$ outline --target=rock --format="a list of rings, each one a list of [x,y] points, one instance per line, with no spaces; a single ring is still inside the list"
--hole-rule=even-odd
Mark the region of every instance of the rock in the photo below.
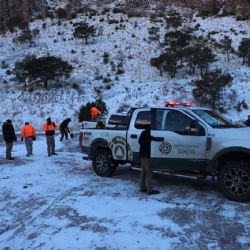
[[[205,0],[207,1],[201,0],[186,0],[186,3],[187,7],[196,8],[197,8],[199,15],[213,15],[217,14],[220,9],[220,2],[216,0]]]
[[[239,0],[237,5],[236,8],[236,15],[237,19],[241,20],[245,20],[250,19],[250,1],[248,0]]]
[[[227,15],[235,15],[236,12],[237,2],[236,0],[227,0],[225,3],[223,10],[223,13]]]
[[[182,1],[184,5],[185,6],[191,8],[196,8],[198,11],[200,15],[216,15],[221,8],[223,10],[223,14],[228,15],[234,15],[239,19],[243,20],[250,19],[250,1],[248,0],[224,0],[226,1],[218,0],[184,0]],[[176,0],[176,4],[177,3],[181,2]]]

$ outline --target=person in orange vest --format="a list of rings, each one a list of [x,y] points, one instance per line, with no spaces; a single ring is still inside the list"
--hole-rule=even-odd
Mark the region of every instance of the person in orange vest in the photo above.
[[[101,115],[101,111],[95,107],[91,107],[89,111],[90,111],[91,119],[93,121],[95,121],[97,117]]]
[[[53,122],[52,123],[51,118],[48,118],[47,121],[47,123],[43,124],[43,129],[45,132],[46,137],[47,145],[48,156],[50,157],[52,155],[58,155],[55,152],[55,139],[54,134],[55,136],[55,130],[57,129],[57,125]]]
[[[34,127],[27,122],[26,122],[23,128],[22,127],[21,136],[21,141],[25,140],[25,143],[27,151],[26,157],[27,156],[33,155],[33,140],[36,140],[36,131]]]

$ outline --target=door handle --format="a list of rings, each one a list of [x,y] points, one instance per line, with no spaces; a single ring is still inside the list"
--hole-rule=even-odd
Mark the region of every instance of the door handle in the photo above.
[[[137,135],[133,134],[132,133],[130,137],[134,139],[137,139]]]

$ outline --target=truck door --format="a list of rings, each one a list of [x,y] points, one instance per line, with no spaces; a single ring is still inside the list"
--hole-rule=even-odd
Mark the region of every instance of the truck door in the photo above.
[[[142,131],[145,129],[145,125],[151,124],[151,113],[150,109],[146,109],[140,110],[135,110],[132,116],[132,117],[128,131],[127,138],[127,145],[128,159],[133,162],[137,164],[139,163],[139,150],[140,146],[138,142],[140,136]]]
[[[164,142],[151,141],[151,159],[153,168],[172,172],[201,170],[206,168],[206,146],[207,138],[205,128],[190,116],[180,110],[168,109],[153,109],[152,114],[151,136],[160,137],[164,137]],[[192,124],[196,123],[196,128],[192,130]]]

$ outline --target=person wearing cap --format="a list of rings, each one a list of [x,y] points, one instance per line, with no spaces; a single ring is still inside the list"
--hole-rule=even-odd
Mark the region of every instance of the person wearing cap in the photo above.
[[[9,119],[3,124],[2,129],[3,137],[6,144],[6,159],[10,160],[14,160],[15,159],[11,156],[11,152],[13,147],[13,145],[15,141],[16,143],[17,139],[14,128],[10,119]]]
[[[33,140],[36,140],[36,131],[34,127],[27,122],[26,122],[23,128],[22,127],[21,136],[21,141],[25,140],[25,143],[27,151],[26,157],[27,156],[33,155]]]
[[[57,129],[57,125],[53,122],[52,122],[51,118],[48,118],[46,123],[43,124],[43,129],[45,133],[46,137],[47,145],[48,156],[50,157],[52,155],[58,155],[55,152],[55,139],[54,134],[55,136],[55,130]]]

